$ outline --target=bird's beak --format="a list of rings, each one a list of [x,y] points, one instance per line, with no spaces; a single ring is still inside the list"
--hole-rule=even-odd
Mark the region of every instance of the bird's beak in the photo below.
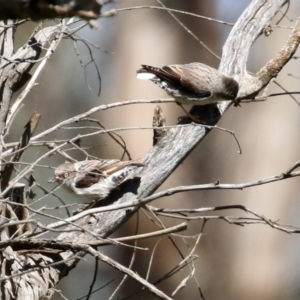
[[[48,183],[60,183],[61,181],[60,177],[59,176],[55,176],[51,178],[48,180]]]

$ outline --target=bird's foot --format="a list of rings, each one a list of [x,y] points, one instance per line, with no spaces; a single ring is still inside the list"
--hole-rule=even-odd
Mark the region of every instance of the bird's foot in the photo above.
[[[240,106],[238,107],[242,107],[240,104],[241,100],[235,99],[234,101],[233,99],[234,105],[235,107]]]
[[[179,122],[185,119],[189,119],[193,121],[193,122],[197,124],[201,124],[205,125],[205,122],[192,115],[189,112],[187,115],[178,117],[178,120]]]

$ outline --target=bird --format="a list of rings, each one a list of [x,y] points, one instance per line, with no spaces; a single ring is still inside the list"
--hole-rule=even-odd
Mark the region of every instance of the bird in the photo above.
[[[83,198],[91,198],[94,200],[101,200],[107,197],[112,190],[117,188],[131,174],[138,168],[146,166],[141,160],[122,161],[115,159],[100,159],[98,160],[91,160],[79,161],[74,163],[70,162],[66,162],[58,166],[54,172],[54,177],[49,180],[49,182],[53,182],[61,184],[67,191]]]
[[[231,101],[236,99],[239,89],[239,85],[237,81],[228,75],[202,63],[194,62],[195,63],[183,64],[179,64],[167,65],[160,68],[147,65],[141,65],[141,68],[137,70],[137,79],[150,80],[167,92],[167,94],[174,98],[176,102],[190,118],[194,119],[181,104],[196,105],[205,105],[219,102],[220,101]]]

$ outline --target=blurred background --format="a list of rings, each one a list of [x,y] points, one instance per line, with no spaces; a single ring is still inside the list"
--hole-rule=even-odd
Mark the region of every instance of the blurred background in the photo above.
[[[100,46],[100,50],[93,48],[93,56],[101,74],[101,94],[98,98],[99,81],[94,65],[88,64],[91,59],[84,43],[76,42],[77,54],[70,40],[64,40],[43,71],[19,115],[20,121],[25,124],[35,109],[43,115],[37,132],[41,132],[59,122],[100,105],[132,99],[151,99],[169,97],[151,82],[136,80],[135,73],[141,64],[159,66],[175,63],[203,62],[218,69],[219,62],[190,35],[165,11],[145,8],[121,11],[115,17],[99,19],[99,29],[86,28],[79,33],[82,37]],[[170,187],[215,182],[218,178],[221,183],[239,183],[253,181],[281,173],[299,160],[300,146],[300,106],[288,96],[270,98],[264,102],[245,104],[240,107],[231,107],[222,118],[218,125],[234,131],[241,145],[243,153],[238,155],[237,146],[231,135],[222,131],[214,130],[207,137],[187,158],[158,190],[163,190]],[[234,226],[220,220],[211,220],[206,225],[204,234],[197,249],[196,276],[206,299],[276,299],[300,299],[300,262],[300,236],[295,234],[290,235],[263,225]],[[179,194],[152,202],[153,207],[194,208],[241,204],[272,220],[299,227],[300,198],[299,177],[270,184],[237,191],[201,191]],[[164,4],[168,7],[232,23],[237,20],[250,1],[222,0],[165,0]],[[108,128],[129,127],[151,127],[155,104],[139,104],[111,109],[92,115]],[[233,26],[177,13],[178,18],[204,43],[221,57],[223,44]],[[248,62],[248,70],[255,73],[271,58],[275,56],[286,41],[291,29],[274,27],[270,36],[260,36],[252,49]],[[79,299],[87,293],[94,273],[94,260],[87,256],[57,287],[69,299]],[[181,259],[168,239],[164,237],[158,245],[153,260],[149,281],[154,281],[178,264]],[[152,145],[152,130],[129,130],[121,132],[133,159],[143,157]],[[83,147],[94,147],[88,153],[103,158],[121,158],[122,150],[113,140],[103,134],[82,141]],[[93,295],[91,299],[108,299],[122,277],[120,273],[100,262],[95,289],[113,280],[109,285]],[[292,59],[281,72],[276,80],[289,91],[299,91],[300,68],[298,60]],[[99,249],[128,267],[132,253],[131,248],[109,246]],[[133,269],[142,276],[146,275],[151,251],[137,251]],[[169,295],[189,272],[186,268],[157,286]],[[195,282],[192,278],[173,299],[200,299]],[[103,10],[149,5],[158,5],[156,1],[121,0],[106,6]],[[300,1],[291,1],[288,13],[279,25],[293,26],[300,13]],[[174,125],[182,112],[174,103],[161,105],[168,125]],[[123,236],[135,234],[137,218],[136,215],[113,236]],[[139,217],[139,233],[148,232],[159,229],[140,212]],[[129,295],[141,287],[129,278],[120,291],[118,299]],[[45,187],[54,170],[37,167],[34,174]],[[19,47],[25,42],[36,23],[26,24],[18,34]],[[58,131],[48,138],[56,139],[73,137],[78,134],[78,130],[67,129]],[[25,154],[27,161],[35,161],[46,149],[35,148]],[[189,222],[189,234],[198,234],[201,228],[202,220]],[[42,164],[55,167],[65,160],[57,155],[47,159]],[[158,239],[150,239],[137,243],[141,247],[152,249]],[[41,201],[43,205],[56,206],[60,204],[54,197],[49,196]],[[130,299],[154,299],[153,295],[143,291]],[[58,194],[67,202],[73,203],[75,198],[59,190]],[[217,213],[225,215],[246,216],[242,212],[231,210]],[[12,137],[19,136],[23,129],[19,126],[12,129]],[[283,92],[278,86],[272,84],[267,93]],[[179,247],[185,255],[190,251],[178,238]],[[164,218],[165,225],[170,226],[180,222]],[[84,159],[83,155],[73,152],[75,159]],[[63,218],[66,214],[62,209],[59,213]],[[62,299],[57,295],[52,299]]]

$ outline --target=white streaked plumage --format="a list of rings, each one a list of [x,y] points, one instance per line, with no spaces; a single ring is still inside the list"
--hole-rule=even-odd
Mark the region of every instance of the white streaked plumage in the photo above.
[[[100,200],[106,198],[110,192],[112,190],[116,188],[132,173],[138,168],[145,165],[139,160],[125,161],[115,160],[117,159],[109,160],[102,159],[98,160],[93,160],[81,161],[74,163],[67,162],[58,166],[55,170],[54,175],[50,182],[56,182],[61,184],[68,191],[82,197]]]

